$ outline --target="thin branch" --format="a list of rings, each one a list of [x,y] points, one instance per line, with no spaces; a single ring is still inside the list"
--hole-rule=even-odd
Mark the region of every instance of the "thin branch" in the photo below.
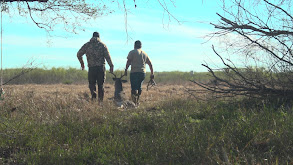
[[[8,2],[37,2],[35,1],[42,2],[48,2],[48,0],[3,0],[1,1]]]
[[[237,23],[230,20],[217,13],[217,15],[221,17],[221,20],[230,25],[232,26],[223,26],[215,24],[212,23],[213,26],[218,29],[222,29],[226,30],[235,31],[235,29],[247,30],[251,30],[255,32],[259,32],[267,36],[271,36],[286,35],[293,35],[293,32],[284,30],[275,30],[265,31],[255,27],[247,24],[241,25],[237,24]]]
[[[275,5],[271,3],[266,0],[263,0],[263,1],[277,9],[281,10],[283,12],[288,16],[292,19],[290,20],[293,20],[293,18],[291,14],[290,14],[285,10],[279,6]]]
[[[287,60],[283,59],[285,58],[280,57],[271,50],[264,46],[258,42],[254,40],[251,39],[251,38],[244,34],[237,31],[236,31],[237,33],[243,36],[251,42],[254,43],[264,50],[268,52],[273,56],[279,60],[287,63],[291,65],[292,67],[293,65],[293,63],[291,61]]]
[[[40,23],[36,22],[32,15],[31,11],[32,11],[28,2],[26,2],[28,9],[30,17],[35,24],[40,28],[48,30],[47,28],[50,28],[49,29],[51,28],[47,25],[42,23]],[[46,29],[46,27],[40,25],[46,25],[47,27]]]
[[[169,17],[171,17],[175,20],[180,24],[181,24],[181,20],[180,22],[169,10],[166,4],[164,6],[161,1],[162,0],[157,0],[161,6],[164,10],[165,11],[167,12]],[[163,0],[164,4],[166,2]]]
[[[128,41],[129,36],[128,31],[128,10],[127,12],[126,4],[125,0],[123,0],[124,14],[125,27],[125,31],[127,36],[127,43]]]

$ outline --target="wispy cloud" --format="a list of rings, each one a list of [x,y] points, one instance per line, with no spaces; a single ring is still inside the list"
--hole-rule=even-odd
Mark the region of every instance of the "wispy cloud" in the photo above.
[[[15,27],[12,27],[13,32],[9,31],[10,25],[6,26],[7,33],[5,34],[4,43],[6,46],[6,52],[15,58],[26,58],[33,55],[38,56],[45,65],[52,66],[67,66],[80,67],[76,57],[76,53],[81,46],[90,39],[93,31],[100,31],[101,38],[107,45],[112,56],[116,69],[123,69],[125,66],[127,54],[133,47],[133,41],[138,39],[143,42],[143,49],[148,53],[152,60],[155,68],[161,71],[180,70],[188,71],[198,67],[205,60],[205,56],[211,54],[210,44],[204,45],[200,44],[205,41],[201,37],[211,32],[211,29],[207,29],[199,24],[179,24],[175,22],[171,22],[167,25],[162,24],[162,18],[151,15],[146,15],[145,13],[133,15],[129,14],[127,22],[128,24],[127,28],[129,35],[132,39],[127,43],[124,15],[120,13],[100,18],[93,22],[85,28],[86,30],[77,35],[73,35],[67,38],[62,38],[58,37],[48,38],[42,30],[30,25],[19,25],[26,26],[30,34],[26,34],[26,31],[15,31]],[[11,24],[11,26],[15,26],[15,24]],[[18,48],[20,50],[12,50]],[[28,28],[34,28],[34,30]]]

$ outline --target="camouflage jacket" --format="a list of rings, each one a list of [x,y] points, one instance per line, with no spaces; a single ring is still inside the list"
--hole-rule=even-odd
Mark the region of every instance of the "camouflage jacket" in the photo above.
[[[109,66],[113,66],[113,65],[110,54],[107,47],[100,39],[96,37],[92,37],[89,42],[85,43],[80,49],[77,54],[78,59],[81,59],[84,54],[86,54],[88,65],[88,67],[98,66],[102,66],[105,65],[105,59],[106,59]]]

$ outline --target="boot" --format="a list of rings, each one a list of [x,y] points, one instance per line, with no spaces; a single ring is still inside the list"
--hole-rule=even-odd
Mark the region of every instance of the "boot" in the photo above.
[[[96,99],[96,95],[97,96],[95,92],[92,93],[92,99],[91,97],[92,101]]]
[[[97,95],[96,92],[96,88],[94,84],[89,84],[89,86],[90,92],[92,97],[91,98],[92,101],[96,99]]]
[[[140,96],[142,92],[142,90],[138,90],[137,96],[137,100],[136,105],[138,106],[140,104],[139,101]]]
[[[99,90],[98,93],[99,102],[103,102],[104,95],[104,91],[103,90]]]
[[[132,100],[136,106],[137,102],[137,91],[136,90],[132,90],[131,92],[131,96]]]
[[[136,103],[136,98],[135,94],[132,93],[131,96],[131,98],[134,103],[135,105]]]
[[[137,107],[140,103],[139,104],[139,99],[140,95],[137,95],[136,98],[136,105]]]

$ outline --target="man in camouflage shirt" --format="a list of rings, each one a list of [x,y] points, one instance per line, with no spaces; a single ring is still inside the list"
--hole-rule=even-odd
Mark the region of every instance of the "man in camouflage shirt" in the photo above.
[[[77,55],[79,61],[81,65],[82,71],[85,68],[84,63],[82,56],[86,54],[89,69],[88,74],[89,88],[92,96],[92,100],[96,98],[96,82],[98,85],[98,97],[100,102],[102,102],[104,97],[104,89],[103,85],[105,81],[105,76],[106,72],[105,65],[105,60],[106,58],[108,64],[110,67],[110,72],[112,73],[114,67],[111,58],[110,54],[106,45],[100,40],[98,32],[94,32],[92,37],[89,42],[85,43],[78,52]]]

